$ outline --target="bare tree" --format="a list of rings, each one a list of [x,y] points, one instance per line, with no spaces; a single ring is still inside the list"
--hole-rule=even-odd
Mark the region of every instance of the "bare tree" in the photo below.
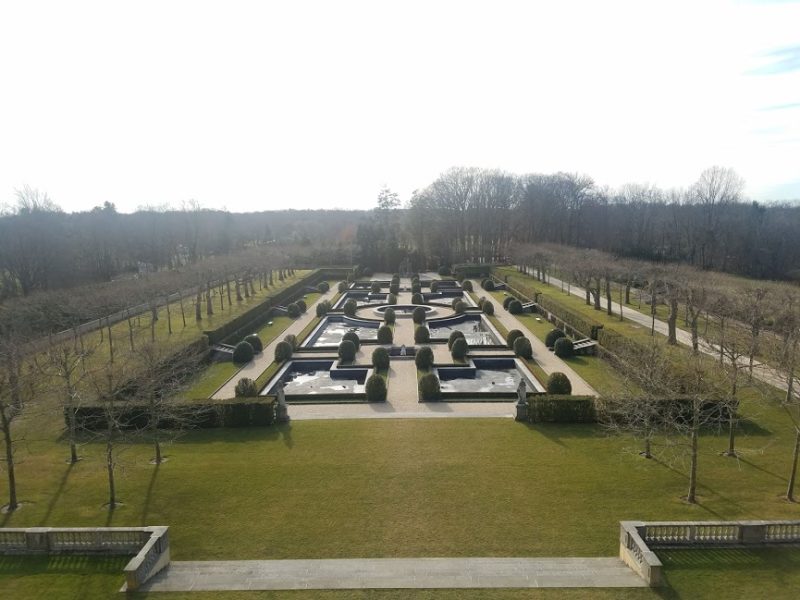
[[[17,417],[21,414],[23,407],[22,387],[21,380],[23,376],[22,363],[20,352],[21,347],[15,334],[4,328],[0,336],[0,431],[3,436],[3,459],[6,469],[8,485],[8,504],[3,507],[5,511],[13,511],[18,508],[15,453],[15,439],[13,425]]]

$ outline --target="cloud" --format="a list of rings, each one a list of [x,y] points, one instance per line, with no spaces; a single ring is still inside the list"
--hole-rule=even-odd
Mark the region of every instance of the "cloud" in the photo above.
[[[769,63],[749,71],[751,75],[772,75],[785,73],[793,71],[800,70],[800,46],[794,46],[792,47],[787,47],[776,50],[765,55]]]
[[[800,102],[795,102],[793,103],[789,103],[774,105],[763,107],[759,110],[766,111],[770,111],[789,110],[796,109],[800,108]]]

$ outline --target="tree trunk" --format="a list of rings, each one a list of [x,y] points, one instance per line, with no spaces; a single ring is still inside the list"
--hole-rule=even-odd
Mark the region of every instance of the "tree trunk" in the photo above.
[[[154,463],[159,466],[163,461],[161,447],[160,442],[157,437],[154,440],[154,444],[155,456]]]
[[[678,315],[678,302],[676,298],[670,298],[669,304],[670,306],[670,310],[668,318],[668,344],[673,345],[677,345],[676,327],[676,323]]]
[[[114,351],[112,335],[111,330],[110,318],[106,316],[107,333],[109,346],[110,359],[110,363],[114,363]]]
[[[196,321],[201,321],[202,319],[201,309],[202,303],[201,293],[201,289],[202,288],[198,287],[197,293],[195,301],[195,317]]]
[[[224,284],[221,284],[218,291],[219,291],[220,311],[224,311]]]
[[[109,488],[109,509],[112,510],[117,506],[116,499],[115,474],[114,471],[115,467],[113,449],[113,431],[112,416],[109,414],[109,423],[107,435],[108,435],[106,447],[106,463]]]
[[[212,316],[214,314],[213,309],[211,289],[210,281],[206,283],[206,312],[208,316]]]
[[[693,313],[690,320],[690,327],[691,331],[692,345],[693,353],[697,354],[699,349],[699,330],[698,326],[699,316],[699,311],[697,314]]]
[[[593,292],[594,300],[594,309],[600,311],[598,310],[602,310],[600,298],[601,296],[601,283],[599,277],[596,282],[595,288]]]
[[[241,302],[243,299],[241,294],[240,283],[238,277],[237,278],[235,284],[236,297],[237,301],[237,302]]]
[[[605,290],[607,306],[607,316],[613,316],[612,305],[612,301],[610,280],[606,277],[605,286]]]
[[[133,326],[133,323],[130,317],[130,313],[128,313],[128,317],[127,321],[129,329],[129,341],[131,352],[135,350]]]
[[[230,279],[227,279],[226,284],[226,289],[229,307],[232,306],[232,297],[231,292]]]
[[[171,336],[172,332],[170,303],[169,296],[170,295],[167,295],[166,298],[166,311],[168,323],[168,332]]]
[[[699,414],[700,408],[696,405],[698,400],[693,400],[693,411],[691,437],[691,459],[688,494],[686,499],[688,503],[696,504],[697,471],[698,463],[698,447],[699,425]]]
[[[796,481],[798,462],[798,458],[800,454],[800,427],[795,427],[796,433],[792,464],[789,481],[787,488],[787,499],[790,501],[795,502],[794,490]]]
[[[628,282],[626,282],[625,287],[625,294],[624,303],[627,304],[631,304],[630,300],[631,284]]]
[[[7,411],[14,410],[3,402],[0,405],[0,426],[3,432],[5,444],[5,459],[9,491],[9,501],[7,507],[8,512],[15,511],[18,507],[15,472],[15,466],[13,452],[13,445],[11,425],[11,417]]]
[[[180,308],[183,325],[184,329],[186,326],[186,320],[183,302],[182,293],[179,289],[179,298]]]
[[[586,305],[591,306],[591,300],[589,287],[588,284],[585,290],[585,295]]]

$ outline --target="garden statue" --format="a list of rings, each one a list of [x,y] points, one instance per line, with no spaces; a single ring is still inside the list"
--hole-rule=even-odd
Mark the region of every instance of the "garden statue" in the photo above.
[[[286,403],[285,396],[284,386],[283,382],[278,382],[276,388],[277,406],[276,404],[275,414],[276,422],[280,423],[284,423],[290,420],[288,413],[288,407]]]

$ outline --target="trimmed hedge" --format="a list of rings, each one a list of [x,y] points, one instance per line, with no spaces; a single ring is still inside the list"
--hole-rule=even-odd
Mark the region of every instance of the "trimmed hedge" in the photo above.
[[[473,285],[471,281],[469,280],[464,280],[461,285],[463,290],[468,292],[472,292],[473,290]]]
[[[375,370],[387,370],[390,365],[390,357],[388,352],[385,348],[379,347],[373,350],[371,357],[372,364]]]
[[[233,362],[236,364],[244,364],[249,362],[253,359],[255,352],[253,346],[246,341],[242,341],[236,345],[233,354]]]
[[[603,324],[566,308],[546,295],[542,294],[538,294],[536,300],[539,305],[557,317],[572,328],[585,336],[598,341],[599,331],[603,329]]]
[[[296,302],[292,302],[286,306],[287,313],[289,317],[295,319],[300,316],[302,312],[300,306]]]
[[[239,379],[235,387],[235,397],[254,397],[258,396],[258,388],[256,382],[252,379],[244,377]]]
[[[574,354],[574,345],[571,339],[567,337],[564,337],[557,339],[554,345],[554,352],[557,357],[562,358],[571,358]]]
[[[554,329],[547,333],[545,340],[545,345],[549,348],[554,348],[555,344],[557,340],[566,336],[565,332],[560,329]]]
[[[338,354],[340,361],[345,362],[350,362],[354,361],[356,354],[356,348],[353,342],[349,340],[343,340],[339,345],[338,350]]]
[[[317,290],[321,293],[323,294],[329,291],[330,287],[329,283],[326,281],[321,281],[317,286]]]
[[[590,396],[569,396],[535,395],[528,399],[528,420],[533,423],[597,423],[597,413],[595,399]]]
[[[424,296],[420,293],[414,293],[412,296],[412,304],[422,305],[425,304]]]
[[[465,338],[462,337],[455,340],[451,348],[451,354],[454,359],[460,360],[465,358],[467,354],[469,349],[468,344]]]
[[[383,325],[378,328],[377,335],[377,343],[385,345],[393,343],[393,330],[387,325]]]
[[[488,300],[486,300],[483,304],[481,308],[482,308],[482,310],[486,315],[491,316],[494,314],[494,307],[493,303]]]
[[[367,379],[365,389],[368,402],[386,402],[387,388],[385,380],[381,375],[374,374]]]
[[[415,324],[421,324],[425,322],[426,318],[426,311],[424,307],[418,306],[413,310],[412,315],[412,319]]]
[[[263,345],[258,335],[254,333],[247,336],[243,340],[251,345],[253,349],[256,354],[263,352]]]
[[[423,346],[416,351],[415,358],[415,365],[420,370],[427,371],[434,365],[434,357],[433,350],[428,346]]]
[[[291,358],[293,352],[293,348],[290,343],[285,341],[281,341],[275,346],[274,355],[275,362],[283,362]]]
[[[394,308],[387,308],[384,312],[384,319],[385,323],[390,325],[395,323],[396,319],[396,314]]]
[[[357,334],[352,331],[347,331],[342,337],[342,341],[348,340],[352,342],[354,346],[356,351],[358,351],[360,347],[360,340]]]
[[[428,328],[424,325],[420,325],[415,329],[414,336],[414,340],[416,344],[423,343],[430,343],[430,332]]]
[[[449,350],[452,350],[453,343],[458,339],[461,338],[463,339],[465,337],[463,332],[459,330],[453,330],[450,335],[447,342]]]
[[[422,376],[419,381],[418,387],[420,398],[424,401],[435,401],[440,399],[441,395],[439,378],[434,373],[429,373]]]
[[[526,359],[532,359],[532,347],[530,342],[525,336],[519,337],[513,342],[513,350],[516,355]]]
[[[357,302],[353,298],[349,298],[344,304],[342,308],[345,315],[352,317],[355,315],[357,308]]]
[[[546,389],[548,394],[557,395],[570,395],[572,391],[571,383],[566,375],[560,372],[554,372],[549,375],[546,384]]]
[[[508,312],[512,314],[520,314],[523,312],[523,308],[522,304],[519,300],[515,299],[509,303],[508,308]]]
[[[514,342],[517,338],[524,337],[524,335],[521,331],[517,329],[512,329],[514,330],[509,331],[506,337],[506,344],[509,349],[513,349]]]

